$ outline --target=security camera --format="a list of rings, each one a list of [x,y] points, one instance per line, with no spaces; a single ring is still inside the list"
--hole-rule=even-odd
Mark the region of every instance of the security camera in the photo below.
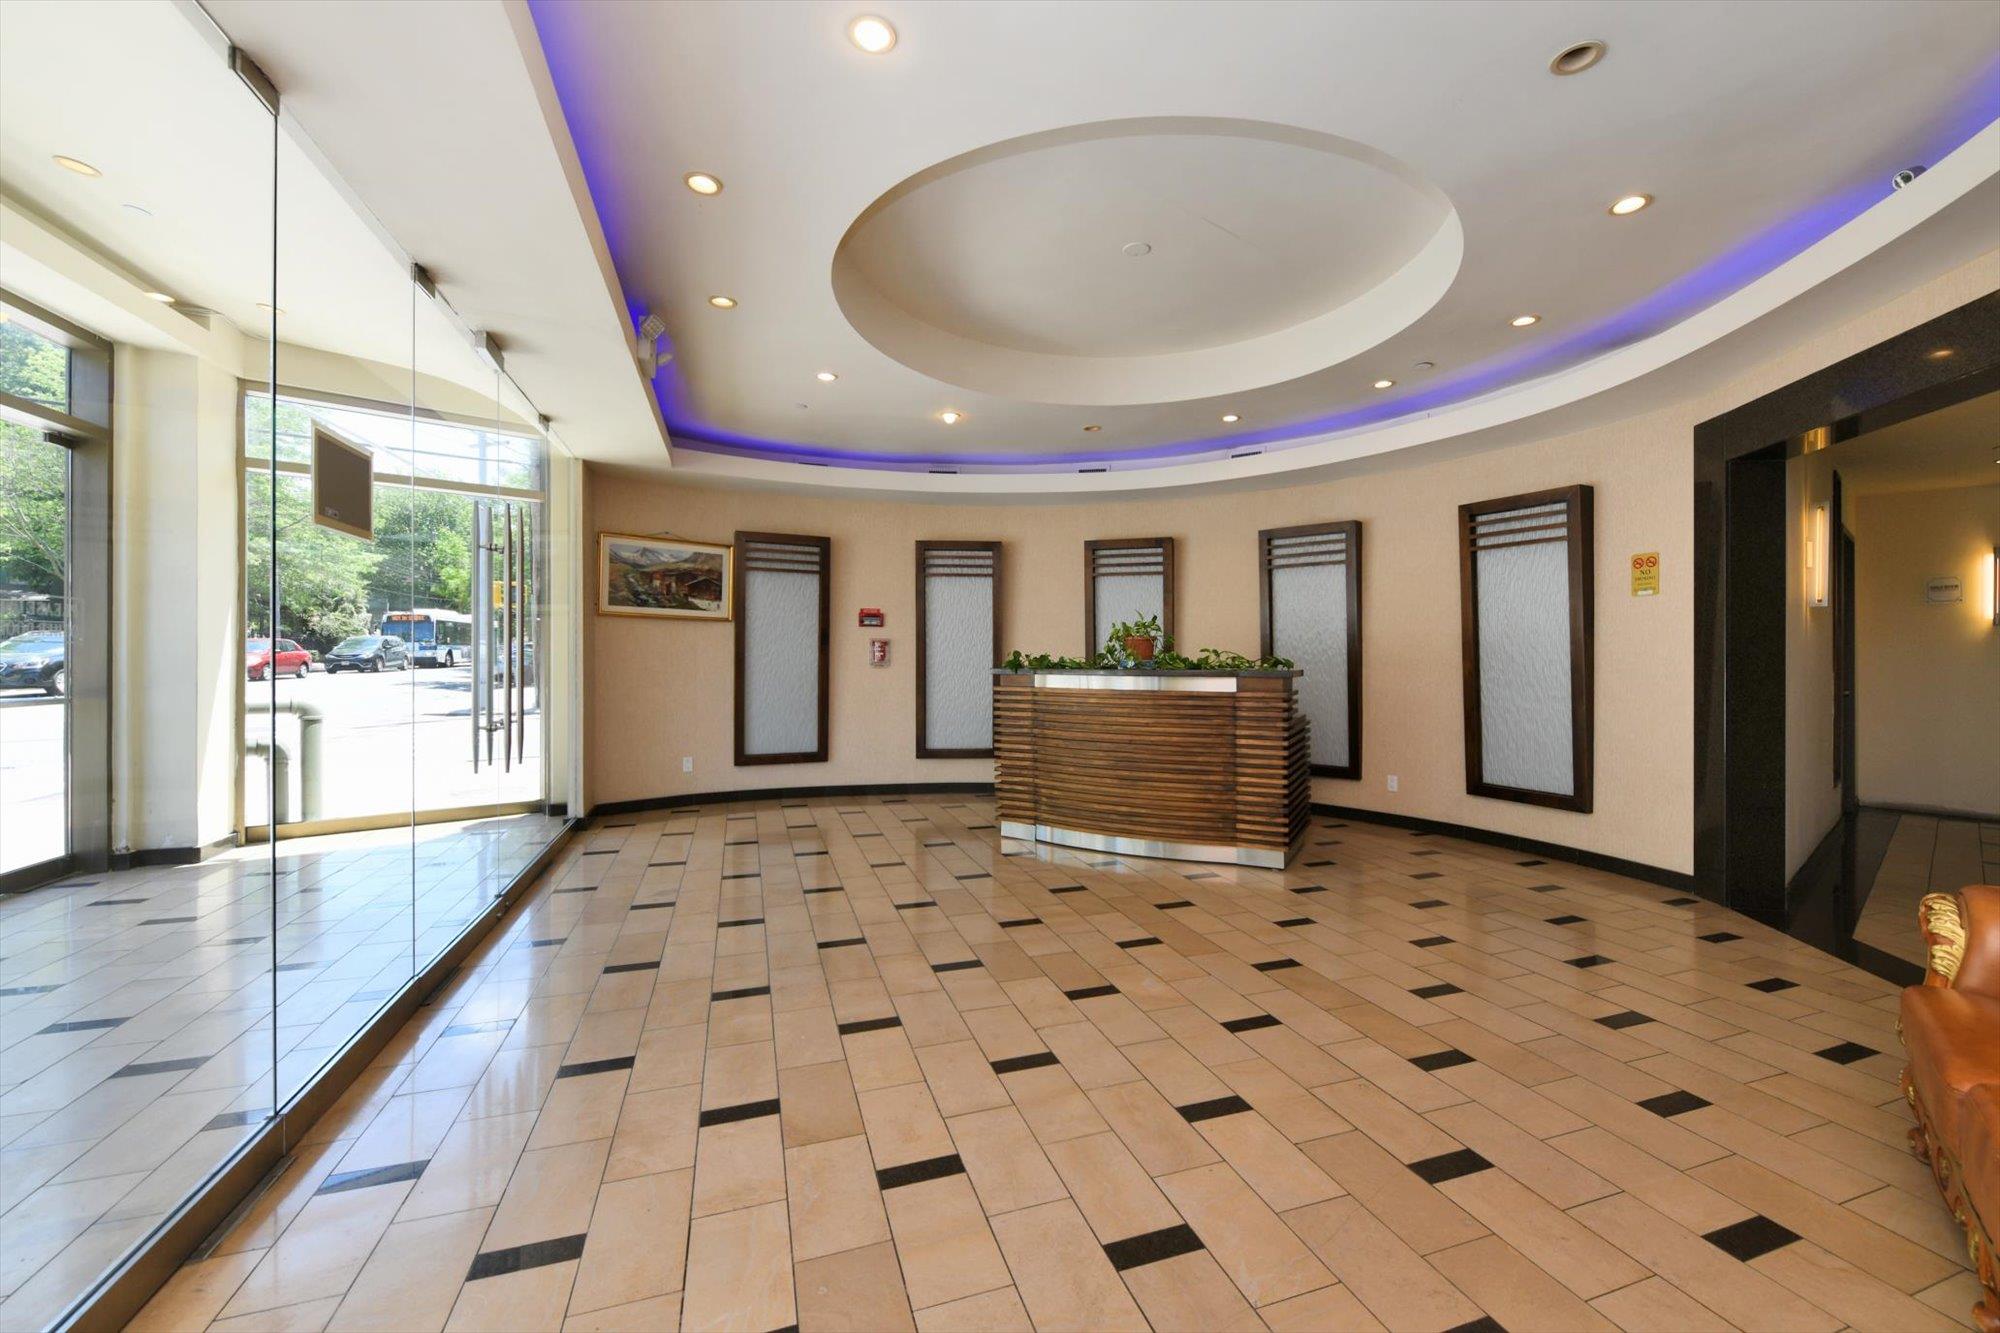
[[[1904,169],[1896,173],[1892,178],[1892,187],[1896,190],[1901,190],[1913,182],[1928,169],[1922,165],[1916,165]]]

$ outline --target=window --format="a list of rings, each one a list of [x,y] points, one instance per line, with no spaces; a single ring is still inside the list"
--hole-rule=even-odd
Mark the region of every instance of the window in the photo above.
[[[1000,542],[917,541],[916,546],[916,667],[918,684],[916,700],[917,758],[988,757],[992,755],[992,668],[999,663]]]
[[[826,537],[739,531],[735,535],[738,575],[734,587],[735,673],[735,761],[738,765],[819,762],[827,759],[829,595],[828,574],[830,543]]]
[[[1592,490],[1575,486],[1460,506],[1460,537],[1467,789],[1471,794],[1587,812],[1592,808],[1592,613],[1594,596]]]
[[[1105,635],[1116,623],[1157,616],[1165,636],[1174,634],[1174,538],[1153,537],[1085,541],[1085,655],[1094,654],[1101,646]]]
[[[1360,523],[1348,521],[1265,530],[1259,534],[1261,652],[1294,660],[1305,673],[1298,683],[1299,706],[1311,722],[1311,772],[1319,776],[1353,779],[1360,777],[1361,733],[1361,640]]]

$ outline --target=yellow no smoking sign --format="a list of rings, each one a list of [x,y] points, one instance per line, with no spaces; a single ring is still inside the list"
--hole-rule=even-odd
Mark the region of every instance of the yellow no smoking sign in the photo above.
[[[1631,558],[1631,595],[1635,597],[1657,595],[1659,591],[1659,570],[1660,558],[1657,552],[1635,554]]]

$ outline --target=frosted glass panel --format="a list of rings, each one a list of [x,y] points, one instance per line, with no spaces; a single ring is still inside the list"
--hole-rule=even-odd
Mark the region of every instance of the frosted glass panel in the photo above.
[[[1320,564],[1272,568],[1270,575],[1272,650],[1275,655],[1293,660],[1305,673],[1297,685],[1299,702],[1311,725],[1311,763],[1346,767],[1349,757],[1347,568],[1340,564]]]
[[[926,716],[926,747],[934,749],[988,749],[992,747],[993,582],[990,578],[950,576],[927,578],[925,592]]]
[[[1495,785],[1563,795],[1574,795],[1568,543],[1556,541],[1479,549],[1475,556],[1483,782]]]
[[[1164,581],[1160,574],[1099,574],[1094,581],[1095,626],[1099,641],[1086,647],[1092,654],[1103,645],[1103,640],[1114,624],[1149,617],[1160,617],[1164,622]]]
[[[743,748],[746,755],[811,753],[819,747],[818,730],[820,575],[752,569],[738,571],[743,581]]]

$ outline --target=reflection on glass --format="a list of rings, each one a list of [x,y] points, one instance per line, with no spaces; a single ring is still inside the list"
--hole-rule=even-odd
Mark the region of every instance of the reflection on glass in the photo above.
[[[66,606],[69,452],[28,427],[0,420],[0,874],[57,859],[68,852]],[[36,390],[46,396],[66,357],[53,343],[36,348],[17,339],[4,342],[9,354],[0,369],[0,388]],[[11,350],[26,346],[37,355],[14,361]],[[52,406],[62,407],[67,395],[58,392]]]

